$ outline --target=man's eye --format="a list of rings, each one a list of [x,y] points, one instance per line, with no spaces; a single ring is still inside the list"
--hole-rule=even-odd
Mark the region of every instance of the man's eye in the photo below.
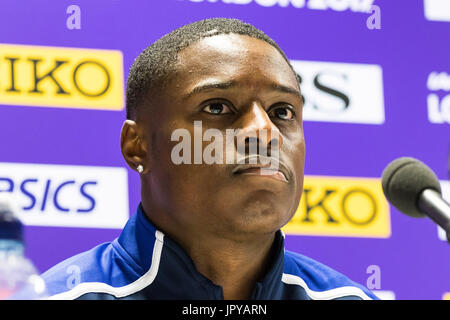
[[[274,115],[278,118],[284,120],[292,120],[294,117],[294,113],[290,108],[284,107],[285,108],[281,107],[273,110]]]
[[[223,114],[232,113],[231,109],[226,105],[223,103],[218,102],[214,102],[207,105],[202,109],[205,112],[213,114]]]

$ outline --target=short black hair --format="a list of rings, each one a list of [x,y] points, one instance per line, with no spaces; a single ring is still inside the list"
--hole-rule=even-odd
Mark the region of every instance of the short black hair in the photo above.
[[[228,34],[232,33],[251,37],[265,41],[277,49],[291,68],[295,75],[297,75],[285,54],[277,44],[269,37],[264,32],[249,24],[237,19],[223,18],[212,18],[191,23],[183,26],[165,35],[143,50],[135,60],[130,69],[127,81],[126,98],[126,107],[127,119],[136,119],[136,115],[140,106],[150,92],[155,92],[154,89],[162,90],[174,69],[175,62],[177,61],[178,53],[183,49],[204,38],[222,34]]]

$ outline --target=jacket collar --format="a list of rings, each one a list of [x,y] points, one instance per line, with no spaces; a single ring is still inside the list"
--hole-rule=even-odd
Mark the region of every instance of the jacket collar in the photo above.
[[[165,234],[162,230],[158,230],[145,213],[141,204],[139,204],[136,214],[131,217],[127,223],[118,240],[119,245],[126,251],[135,269],[141,275],[147,272],[154,263],[159,263],[158,272],[155,282],[158,289],[159,296],[165,296],[165,290],[169,299],[174,288],[179,288],[178,293],[183,292],[181,298],[188,299],[223,298],[222,288],[216,285],[198,272],[192,260],[181,246],[168,236],[164,234],[162,253],[161,258],[156,261],[152,254],[156,241],[162,241],[156,238],[156,233]],[[279,295],[284,263],[284,236],[280,229],[276,234],[273,249],[273,258],[270,266],[264,277],[256,283],[252,295],[252,299],[273,299]],[[183,279],[181,284],[178,279]]]

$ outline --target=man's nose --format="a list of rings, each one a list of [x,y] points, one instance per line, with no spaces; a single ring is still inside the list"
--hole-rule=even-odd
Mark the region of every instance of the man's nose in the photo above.
[[[272,121],[264,108],[257,103],[254,103],[247,108],[239,119],[239,123],[237,123],[238,132],[237,137],[237,149],[239,152],[239,147],[245,147],[245,153],[250,154],[254,153],[267,156],[271,156],[271,151],[278,151],[281,147],[283,142],[282,137],[278,128]]]

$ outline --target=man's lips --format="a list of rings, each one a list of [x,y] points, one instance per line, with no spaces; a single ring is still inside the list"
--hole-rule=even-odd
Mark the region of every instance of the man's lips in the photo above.
[[[266,177],[274,178],[281,181],[285,182],[289,182],[288,181],[284,174],[280,171],[261,168],[255,168],[257,167],[253,168],[250,168],[242,170],[235,172],[235,174],[244,175],[252,175]]]
[[[244,161],[239,161],[244,163],[236,165],[233,170],[233,174],[242,175],[249,175],[265,177],[273,178],[284,182],[288,182],[288,176],[287,169],[281,162],[271,159],[270,162],[266,160],[266,164],[256,163],[257,164],[245,163],[246,162],[250,162],[248,157],[244,159]],[[260,160],[259,158],[256,160]]]

